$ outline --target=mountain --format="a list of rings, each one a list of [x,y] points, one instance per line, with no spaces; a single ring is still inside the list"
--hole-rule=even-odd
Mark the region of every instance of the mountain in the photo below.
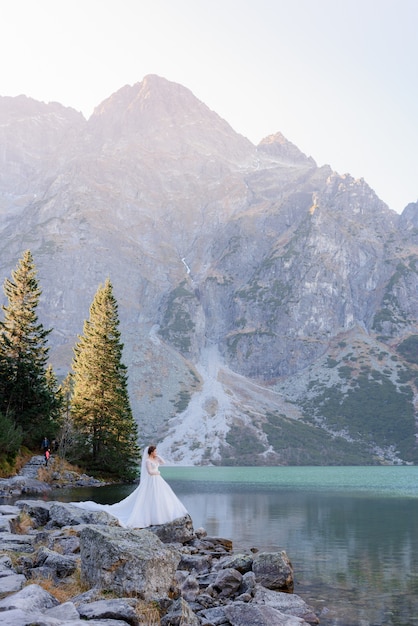
[[[416,413],[418,390],[418,204],[408,204],[401,216],[388,208],[365,182],[319,166],[277,131],[255,146],[182,86],[151,74],[135,85],[123,87],[98,106],[88,120],[74,110],[55,103],[40,103],[24,96],[0,98],[0,272],[7,278],[26,248],[32,252],[43,292],[38,314],[46,328],[54,328],[50,336],[50,359],[58,375],[65,376],[71,365],[72,351],[98,286],[110,277],[118,303],[132,406],[143,442],[158,442],[160,452],[180,464],[331,464],[414,463],[418,461]]]

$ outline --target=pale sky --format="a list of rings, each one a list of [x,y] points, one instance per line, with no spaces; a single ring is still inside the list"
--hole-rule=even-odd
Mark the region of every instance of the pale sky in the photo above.
[[[0,0],[0,96],[24,95],[46,102],[55,101],[80,111],[88,118],[96,106],[124,85],[140,82],[147,74],[156,74],[185,86],[240,133],[256,144],[263,138],[279,131],[320,165],[328,164],[337,172],[364,179],[391,208],[399,212],[409,203],[418,201],[418,0]]]

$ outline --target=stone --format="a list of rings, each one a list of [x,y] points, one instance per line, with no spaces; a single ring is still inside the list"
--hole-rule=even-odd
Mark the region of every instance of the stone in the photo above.
[[[253,602],[259,604],[270,606],[284,613],[299,617],[311,624],[318,624],[320,621],[314,612],[313,608],[308,605],[304,600],[297,595],[270,590],[258,584],[254,593]]]
[[[191,518],[188,514],[187,516],[177,519],[162,525],[158,525],[147,527],[147,531],[154,533],[163,543],[180,543],[182,544],[190,541],[195,538],[195,535]]]
[[[10,558],[7,554],[0,554],[0,573],[3,572],[8,572],[13,569],[12,568],[12,562]]]
[[[26,578],[24,575],[11,572],[9,575],[5,576],[0,575],[0,595],[7,593],[15,592],[20,590],[26,582]]]
[[[104,511],[89,511],[78,507],[68,503],[54,502],[50,508],[50,519],[47,525],[48,528],[71,526],[83,524],[93,524],[111,526],[119,526],[118,520],[113,516]]]
[[[194,575],[188,575],[183,581],[180,586],[181,596],[188,602],[194,601],[198,595],[200,591],[200,587],[198,581]]]
[[[199,574],[210,570],[213,559],[211,555],[194,555],[184,554],[181,558],[178,568],[181,570],[194,571]]]
[[[257,605],[249,603],[237,602],[225,606],[225,615],[229,621],[230,626],[306,626],[307,622],[298,617],[286,615],[275,609],[269,606]]]
[[[254,557],[248,554],[234,554],[221,560],[220,565],[222,567],[229,568],[233,568],[237,570],[242,574],[251,571]]]
[[[93,619],[112,619],[123,620],[131,626],[139,626],[139,620],[135,610],[136,600],[118,599],[100,600],[86,604],[78,605],[78,613],[81,618],[89,621]]]
[[[236,570],[232,568],[226,568],[228,569],[223,569],[219,572],[213,585],[214,588],[218,593],[220,597],[228,597],[232,596],[237,593],[241,585],[242,579],[243,577],[241,573]]]
[[[242,581],[240,588],[240,593],[247,593],[252,594],[254,591],[256,587],[256,578],[254,572],[250,571],[243,574]]]
[[[33,552],[35,539],[34,535],[20,535],[13,533],[9,533],[3,532],[0,536],[0,540],[2,549],[11,552]]]
[[[41,611],[60,605],[57,599],[46,591],[40,586],[36,584],[29,584],[19,591],[0,600],[0,617],[1,615],[1,611],[12,609],[21,609],[27,612]]]
[[[35,527],[41,527],[46,525],[50,518],[50,514],[51,502],[44,502],[40,500],[19,500],[15,503],[19,510],[29,515],[35,522]]]
[[[294,588],[294,582],[293,567],[285,551],[279,552],[261,552],[255,555],[252,566],[252,571],[254,572],[257,582],[269,589],[292,592]]]
[[[146,530],[131,530],[112,527],[86,526],[80,535],[81,575],[82,581],[92,586],[105,590],[111,589],[119,595],[134,595],[146,601],[167,595],[174,581],[176,569],[181,557],[178,551],[162,543],[156,535]]]
[[[75,620],[79,620],[80,616],[79,612],[75,606],[73,602],[68,601],[55,607],[48,609],[44,612],[45,617],[52,618],[59,620],[63,622],[71,622]]]
[[[49,547],[53,550],[61,552],[63,554],[72,554],[79,553],[80,547],[80,542],[79,537],[73,534],[74,535],[59,536],[52,539]]]
[[[64,578],[74,573],[79,562],[79,558],[73,555],[64,555],[44,547],[42,547],[38,550],[34,564],[35,568],[43,566],[44,568],[48,568],[55,577],[60,578]]]
[[[204,619],[203,623],[210,624],[214,626],[222,625],[228,623],[225,613],[225,606],[215,606],[203,610],[199,612],[199,617]]]
[[[161,626],[182,626],[187,624],[187,626],[200,626],[200,621],[196,614],[191,609],[188,603],[182,598],[178,598],[171,606],[166,615],[161,618]]]

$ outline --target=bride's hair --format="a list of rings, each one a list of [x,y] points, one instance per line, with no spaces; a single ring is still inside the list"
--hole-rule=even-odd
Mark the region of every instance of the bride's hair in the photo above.
[[[147,451],[149,456],[156,450],[156,446],[152,445],[150,446],[149,446]]]

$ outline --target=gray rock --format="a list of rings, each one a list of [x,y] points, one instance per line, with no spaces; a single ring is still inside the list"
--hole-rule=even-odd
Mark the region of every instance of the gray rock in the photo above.
[[[50,520],[48,523],[48,528],[71,526],[82,524],[115,525],[119,526],[118,520],[113,516],[104,511],[89,511],[78,507],[68,503],[55,502],[51,504],[50,513]]]
[[[186,602],[191,602],[195,600],[198,595],[200,591],[200,587],[198,581],[194,575],[188,575],[183,581],[180,586],[181,595]]]
[[[5,571],[7,572],[13,569],[11,558],[6,554],[1,554],[0,557],[0,573]]]
[[[147,527],[147,531],[154,533],[164,543],[185,543],[194,539],[195,535],[191,518],[188,514],[187,516],[174,520],[166,524]]]
[[[64,555],[44,547],[41,547],[38,552],[34,564],[35,568],[43,566],[51,570],[54,576],[58,578],[63,578],[73,574],[77,567],[79,560],[75,555]]]
[[[41,527],[46,525],[49,520],[50,516],[50,510],[52,503],[50,502],[45,502],[37,500],[20,500],[15,503],[19,510],[29,515],[35,522],[35,527]]]
[[[31,626],[35,623],[40,623],[36,621],[37,617],[42,618],[42,614],[38,613],[29,613],[21,609],[11,609],[0,612],[0,623],[3,626]],[[39,622],[44,626],[45,621]]]
[[[18,515],[20,510],[17,506],[13,505],[9,505],[3,504],[4,505],[0,505],[0,515]]]
[[[171,606],[167,614],[161,618],[161,626],[181,626],[185,625],[190,626],[200,626],[200,621],[196,614],[192,610],[187,602],[182,598],[178,598]]]
[[[315,614],[313,608],[308,605],[302,598],[295,594],[279,592],[267,589],[260,585],[257,584],[253,599],[254,603],[272,607],[284,613],[299,617],[311,624],[318,624],[320,620],[318,618]]]
[[[1,548],[6,551],[11,552],[33,552],[35,539],[34,535],[21,535],[10,533],[3,532],[0,536]]]
[[[246,594],[247,593],[252,594],[254,591],[256,587],[256,580],[255,575],[251,570],[250,572],[246,572],[243,576],[241,585],[240,589],[240,593]]]
[[[10,488],[14,493],[27,494],[47,495],[51,490],[51,486],[44,482],[40,481],[36,479],[23,476],[15,476],[9,479]]]
[[[140,623],[134,607],[137,601],[129,599],[110,599],[108,600],[100,600],[90,603],[78,606],[78,612],[81,618],[86,620],[99,619],[110,619],[123,620],[132,626],[139,626]]]
[[[105,590],[111,589],[119,595],[134,595],[146,601],[166,596],[173,583],[176,569],[181,557],[178,551],[165,545],[152,533],[146,530],[130,530],[113,527],[104,528],[96,526],[86,526],[80,534],[81,575],[83,581],[88,584]]]
[[[16,592],[22,589],[23,586],[26,582],[26,578],[24,575],[11,572],[9,575],[3,576],[0,573],[0,594]],[[1,622],[1,615],[0,617],[0,624]]]
[[[193,571],[200,574],[209,571],[213,560],[211,555],[195,555],[183,554],[178,569],[182,570]]]
[[[11,530],[11,522],[17,517],[15,516],[9,516],[4,515],[0,516],[0,533],[5,532],[10,532]]]
[[[263,552],[256,554],[253,561],[252,570],[254,572],[257,582],[269,589],[292,592],[294,587],[293,567],[285,551],[279,552]]]
[[[67,622],[81,619],[80,616],[73,602],[66,602],[58,606],[48,609],[44,613],[45,617],[50,618],[54,618],[63,622]]]
[[[28,612],[33,612],[45,610],[56,606],[60,603],[54,597],[37,584],[32,584],[26,586],[19,591],[0,600],[0,617],[1,615],[1,611],[13,609],[21,609]]]
[[[205,609],[199,612],[199,617],[205,619],[204,623],[210,624],[214,626],[222,625],[228,623],[229,623],[226,617],[225,612],[225,606],[215,606],[210,608]]]
[[[253,555],[245,554],[236,554],[223,558],[220,563],[220,566],[226,568],[233,568],[237,570],[242,574],[251,571],[254,557]]]
[[[249,603],[239,602],[235,602],[226,606],[224,610],[227,618],[231,626],[306,626],[307,622],[298,617],[286,615],[271,607]]]
[[[74,604],[77,608],[83,604],[93,602],[102,598],[102,593],[100,589],[95,587],[87,591],[76,596],[71,599]]]
[[[213,585],[214,588],[218,593],[220,597],[228,597],[232,596],[237,593],[241,585],[242,579],[243,577],[241,573],[236,570],[231,568],[229,568],[220,570]]]
[[[78,536],[74,535],[63,536],[55,537],[52,539],[49,547],[54,550],[62,553],[63,554],[72,554],[79,553],[80,547],[80,541]]]

